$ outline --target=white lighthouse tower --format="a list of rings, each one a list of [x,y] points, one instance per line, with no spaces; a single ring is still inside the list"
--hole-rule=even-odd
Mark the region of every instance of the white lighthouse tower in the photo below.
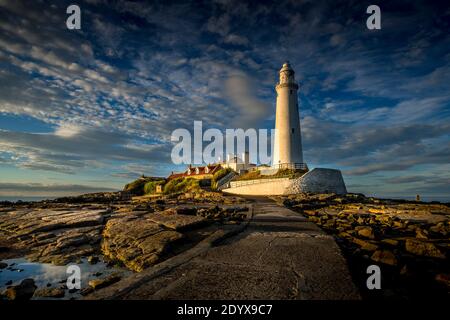
[[[303,161],[302,146],[299,113],[297,91],[299,87],[295,80],[295,73],[288,62],[285,62],[279,72],[279,82],[276,86],[277,97],[276,104],[275,140],[274,144],[272,165],[274,168],[307,169],[306,165]]]

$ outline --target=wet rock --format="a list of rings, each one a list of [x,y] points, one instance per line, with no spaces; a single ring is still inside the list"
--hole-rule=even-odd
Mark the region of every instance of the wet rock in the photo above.
[[[80,294],[83,296],[85,296],[93,292],[94,290],[93,288],[89,286],[89,287],[84,288],[80,290]]]
[[[37,288],[35,284],[33,279],[25,279],[18,285],[7,288],[4,294],[5,297],[9,300],[30,300],[34,293]]]
[[[445,255],[432,243],[413,239],[407,239],[405,242],[405,247],[406,251],[419,256],[424,256],[428,257],[445,259]]]
[[[398,263],[396,256],[390,251],[386,250],[377,250],[372,254],[371,259],[376,262],[381,262],[381,263],[393,266],[396,266]]]
[[[8,280],[5,284],[7,286],[11,285],[13,283],[12,280]]]
[[[34,297],[49,298],[61,298],[65,296],[65,292],[63,289],[59,288],[42,288],[44,289],[39,289],[34,292]]]
[[[94,264],[98,263],[99,259],[97,256],[89,256],[87,260],[90,264]]]
[[[121,277],[120,276],[116,274],[113,274],[105,278],[99,279],[90,280],[88,284],[91,287],[95,290],[97,290],[108,286],[116,282],[120,281]]]
[[[6,263],[0,262],[0,269],[4,269],[4,268],[8,267],[8,264]]]

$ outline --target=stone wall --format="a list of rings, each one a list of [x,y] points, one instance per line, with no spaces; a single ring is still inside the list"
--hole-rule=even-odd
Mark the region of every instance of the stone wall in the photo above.
[[[295,194],[303,192],[314,193],[330,193],[343,194],[347,193],[346,187],[340,170],[321,168],[316,168],[296,179],[283,178],[273,179],[267,179],[266,183],[263,179],[253,180],[231,183],[232,187],[222,190],[223,192],[231,194],[248,195],[280,195]]]
[[[316,168],[299,178],[294,180],[292,184],[288,187],[285,194],[294,194],[302,192],[317,193],[330,193],[343,194],[347,193],[346,187],[340,170],[332,169],[320,168]]]

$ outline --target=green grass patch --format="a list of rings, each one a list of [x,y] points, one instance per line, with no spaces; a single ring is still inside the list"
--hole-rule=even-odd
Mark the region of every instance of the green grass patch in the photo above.
[[[134,195],[139,196],[143,195],[147,192],[145,192],[145,187],[147,183],[154,182],[164,183],[165,180],[163,178],[155,177],[141,177],[125,185],[124,189],[123,190],[124,192],[128,192]]]
[[[260,179],[286,178],[296,178],[301,176],[305,174],[307,171],[302,170],[288,169],[279,169],[275,174],[269,175],[261,175],[261,174],[259,170],[253,171],[251,171],[240,176],[235,179],[235,181],[251,180]]]
[[[197,191],[200,190],[199,180],[192,178],[184,178],[180,177],[169,181],[164,187],[164,191],[163,189],[164,194],[169,194],[187,192]]]
[[[217,182],[233,170],[230,168],[223,168],[221,169],[215,173],[214,174],[212,179],[211,184],[212,189],[216,189],[217,187]]]

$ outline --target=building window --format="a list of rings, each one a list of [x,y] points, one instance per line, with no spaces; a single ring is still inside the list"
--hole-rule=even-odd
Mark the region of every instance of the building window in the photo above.
[[[292,133],[293,135],[294,133],[294,128],[291,129]]]
[[[290,90],[290,94],[294,93],[292,92],[294,91]]]

